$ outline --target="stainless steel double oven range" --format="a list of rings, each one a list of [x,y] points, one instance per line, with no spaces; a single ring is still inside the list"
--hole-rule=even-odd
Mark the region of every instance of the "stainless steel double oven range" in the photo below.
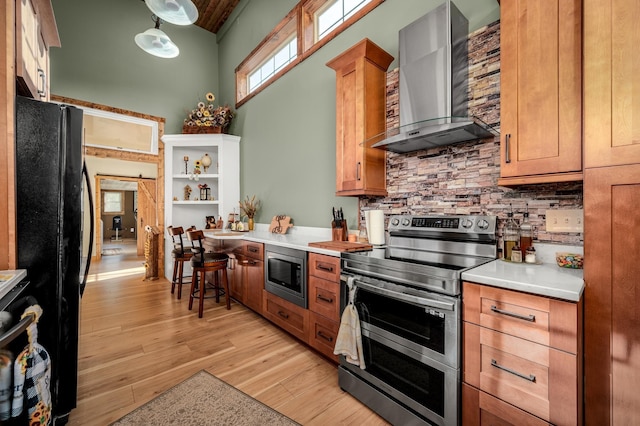
[[[362,369],[341,359],[339,370],[339,385],[393,424],[417,424],[458,425],[460,421],[461,313],[461,274],[466,270],[495,259],[497,255],[496,216],[419,216],[399,215],[390,217],[386,246],[363,252],[342,252],[341,257],[341,298],[343,310],[347,302],[347,280],[356,286],[355,304],[360,318],[366,368]]]

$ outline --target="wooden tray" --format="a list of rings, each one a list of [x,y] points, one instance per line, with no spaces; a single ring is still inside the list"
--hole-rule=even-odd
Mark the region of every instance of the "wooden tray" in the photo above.
[[[330,250],[350,252],[353,251],[363,251],[372,250],[373,246],[371,244],[365,243],[342,241],[326,241],[322,242],[314,242],[308,243],[309,246],[322,248]]]

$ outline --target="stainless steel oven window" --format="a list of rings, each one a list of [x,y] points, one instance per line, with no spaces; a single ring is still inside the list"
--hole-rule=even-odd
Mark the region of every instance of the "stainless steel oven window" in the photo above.
[[[391,398],[420,417],[439,425],[456,425],[459,417],[458,404],[460,397],[460,370],[447,366],[406,348],[400,346],[374,333],[365,333],[363,340],[364,355],[367,368],[363,370],[342,360],[340,366],[373,386],[374,391],[366,399],[385,401],[383,395]]]
[[[457,369],[460,364],[459,346],[461,342],[461,303],[459,298],[422,291],[416,292],[412,288],[391,283],[377,281],[375,285],[367,283],[365,277],[356,281],[357,290],[355,301],[363,331],[372,331],[388,339]]]

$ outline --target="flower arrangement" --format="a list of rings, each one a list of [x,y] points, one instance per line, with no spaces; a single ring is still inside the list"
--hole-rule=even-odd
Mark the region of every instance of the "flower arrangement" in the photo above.
[[[206,94],[206,102],[201,101],[197,103],[197,107],[189,112],[184,120],[183,127],[183,133],[220,133],[229,127],[234,114],[228,105],[215,107],[214,103],[215,97],[213,93],[210,92]]]
[[[260,206],[260,201],[256,199],[255,195],[250,199],[247,195],[246,199],[239,202],[241,213],[248,217],[249,219],[253,219],[256,213]]]

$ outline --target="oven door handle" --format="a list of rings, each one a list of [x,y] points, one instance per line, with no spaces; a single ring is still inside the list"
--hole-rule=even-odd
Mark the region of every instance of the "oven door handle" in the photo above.
[[[374,293],[421,306],[450,311],[454,311],[454,303],[441,301],[397,292],[392,290],[375,286],[356,280],[356,288],[362,288]]]

